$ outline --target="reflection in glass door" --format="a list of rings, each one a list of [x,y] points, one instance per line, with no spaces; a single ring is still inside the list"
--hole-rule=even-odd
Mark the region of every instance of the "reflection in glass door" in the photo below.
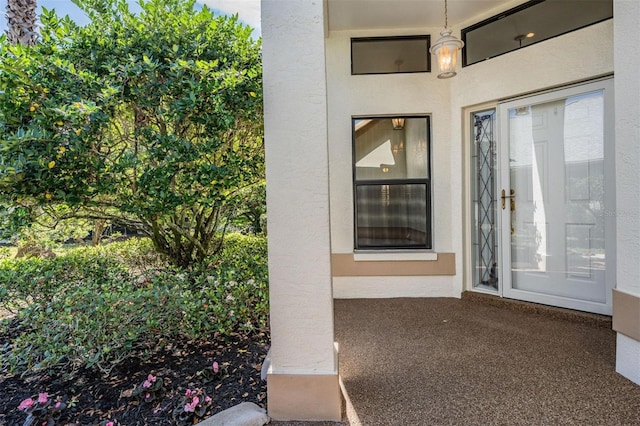
[[[613,177],[611,122],[608,106],[612,85],[610,80],[507,103],[500,106],[501,133],[501,202],[504,296],[564,307],[607,314],[611,314],[612,259],[615,235],[613,219],[604,213],[614,210],[612,185]]]

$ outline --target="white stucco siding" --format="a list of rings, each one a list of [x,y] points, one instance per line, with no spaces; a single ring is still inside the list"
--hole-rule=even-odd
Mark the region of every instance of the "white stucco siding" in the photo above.
[[[616,214],[617,227],[619,231],[617,243],[618,255],[617,287],[625,292],[640,295],[640,224],[640,174],[639,170],[640,158],[640,56],[637,52],[640,41],[638,30],[640,26],[640,1],[615,1],[615,10],[616,24],[614,36],[615,40],[615,52],[616,74],[615,83],[616,97],[616,184],[618,192]]]
[[[621,333],[618,332],[616,342],[616,371],[630,380],[639,385],[640,385],[640,342],[630,338]]]
[[[324,30],[322,2],[301,1],[289,2],[284,9],[279,0],[262,0],[263,59],[265,107],[265,138],[267,173],[267,203],[268,211],[272,357],[273,374],[286,373],[314,374],[336,372],[333,340],[333,305],[331,279],[326,108],[326,84],[324,60]]]
[[[614,30],[615,83],[616,97],[615,101],[616,121],[616,187],[617,265],[617,289],[640,298],[640,209],[640,61],[638,28],[640,28],[640,2],[633,0],[615,0],[614,5],[615,26]],[[616,371],[640,385],[640,342],[619,332],[617,338]],[[614,322],[618,315],[640,315],[637,309],[628,313],[617,312],[618,307],[614,306]]]
[[[459,293],[454,293],[454,277],[448,276],[418,277],[412,276],[399,278],[397,277],[334,277],[334,296],[336,299],[371,298],[386,298],[409,297],[459,297]]]

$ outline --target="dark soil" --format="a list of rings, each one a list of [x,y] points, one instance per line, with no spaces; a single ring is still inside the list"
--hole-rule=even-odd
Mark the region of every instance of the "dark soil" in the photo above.
[[[42,374],[21,377],[0,372],[0,426],[18,426],[24,423],[27,415],[17,409],[22,400],[46,391],[51,398],[59,397],[68,403],[56,425],[97,425],[106,420],[114,421],[116,425],[138,426],[145,425],[173,425],[172,411],[180,405],[187,389],[199,388],[212,398],[211,406],[199,421],[225,409],[246,401],[266,407],[266,382],[261,381],[260,375],[262,362],[266,354],[268,337],[264,332],[250,338],[239,336],[223,341],[199,342],[175,342],[160,349],[149,361],[143,361],[139,358],[130,358],[112,370],[107,377],[93,370],[82,370],[72,379]],[[150,373],[164,381],[164,389],[158,399],[149,404],[132,395],[132,391],[144,381]],[[205,370],[210,370],[214,361],[218,362],[221,371],[217,377],[200,373]],[[8,336],[0,336],[0,343],[6,343]]]

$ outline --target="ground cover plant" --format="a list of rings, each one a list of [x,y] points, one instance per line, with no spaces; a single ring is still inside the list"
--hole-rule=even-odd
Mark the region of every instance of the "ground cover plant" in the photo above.
[[[93,247],[74,247],[54,258],[0,259],[0,311],[5,315],[0,329],[0,424],[17,425],[31,417],[38,423],[95,425],[112,423],[122,425],[165,424],[188,424],[243,401],[265,404],[265,385],[260,379],[260,368],[268,346],[268,312],[266,237],[231,234],[226,236],[224,250],[196,266],[178,267],[163,260],[148,239],[135,239]]]

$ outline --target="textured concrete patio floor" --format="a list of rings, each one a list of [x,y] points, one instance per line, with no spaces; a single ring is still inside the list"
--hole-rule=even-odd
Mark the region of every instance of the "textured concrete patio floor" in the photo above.
[[[335,300],[336,338],[340,344],[341,378],[348,398],[342,423],[272,422],[279,426],[364,425],[640,425],[640,387],[615,373],[615,332],[588,319],[584,323],[541,313],[488,305],[467,299],[369,299],[369,300]]]

